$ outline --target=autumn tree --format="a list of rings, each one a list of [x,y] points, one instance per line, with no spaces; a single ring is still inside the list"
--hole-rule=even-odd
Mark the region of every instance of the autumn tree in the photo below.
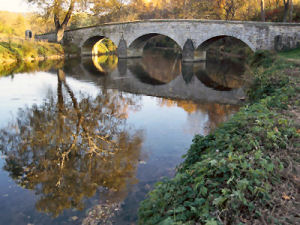
[[[261,0],[261,21],[265,22],[265,1],[263,0]]]
[[[59,42],[63,39],[64,33],[65,30],[71,18],[73,12],[74,12],[75,8],[79,8],[84,9],[87,7],[87,0],[26,0],[30,3],[36,6],[41,11],[39,11],[41,15],[42,16],[46,19],[52,16],[53,18],[54,23],[57,37],[56,38],[57,42]]]
[[[283,0],[284,7],[284,11],[283,22],[287,22],[288,18],[289,7],[290,5],[290,0]]]
[[[294,5],[293,4],[293,0],[290,0],[290,9],[289,18],[289,22],[292,22],[293,20],[293,11]]]
[[[109,15],[110,20],[112,21],[116,20],[123,21],[124,18],[126,18],[126,1],[124,0],[102,0],[104,1],[95,0],[94,2],[92,11],[97,15]]]

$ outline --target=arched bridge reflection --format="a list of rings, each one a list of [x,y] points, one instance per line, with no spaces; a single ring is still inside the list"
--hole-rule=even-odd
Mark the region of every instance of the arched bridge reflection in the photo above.
[[[244,67],[243,62],[226,59],[193,63],[183,63],[180,58],[175,55],[171,57],[167,55],[153,53],[149,54],[144,54],[144,57],[140,59],[118,59],[113,56],[100,56],[92,58],[82,58],[81,63],[75,65],[81,68],[71,67],[74,71],[70,71],[73,76],[80,71],[80,76],[90,79],[96,79],[91,76],[96,78],[100,86],[117,89],[128,92],[175,99],[216,102],[220,103],[239,104],[240,100],[244,98],[243,85],[244,84],[242,75],[244,71]]]

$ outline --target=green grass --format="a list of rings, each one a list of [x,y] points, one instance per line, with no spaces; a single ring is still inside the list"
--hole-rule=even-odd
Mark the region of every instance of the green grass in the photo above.
[[[287,109],[299,91],[284,71],[293,69],[294,65],[283,60],[267,52],[257,52],[251,60],[254,82],[248,91],[249,102],[227,122],[222,125],[211,134],[205,137],[197,135],[185,157],[185,161],[180,165],[174,178],[165,180],[156,184],[154,190],[150,192],[147,199],[140,204],[139,213],[139,224],[147,225],[158,224],[162,225],[187,224],[203,224],[207,225],[230,224],[254,224],[261,223],[262,216],[267,224],[279,224],[285,222],[285,217],[274,214],[272,210],[276,204],[275,197],[281,199],[281,192],[276,190],[277,186],[286,182],[281,173],[290,165],[286,161],[286,154],[292,154],[293,138],[300,138],[294,123],[281,112]]]
[[[300,48],[296,48],[298,49],[289,50],[289,51],[280,52],[279,55],[286,58],[295,59],[300,59]]]

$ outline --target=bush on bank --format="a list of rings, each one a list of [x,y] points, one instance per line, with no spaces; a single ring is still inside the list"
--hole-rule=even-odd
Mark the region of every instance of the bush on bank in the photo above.
[[[48,59],[57,59],[64,55],[64,52],[62,46],[58,44],[43,42],[38,42],[23,40],[19,40],[15,39],[17,40],[5,41],[0,42],[0,75],[7,75],[20,72],[26,72],[35,70],[39,67],[44,68],[49,68],[48,63],[42,61]]]
[[[14,40],[2,41],[0,43],[0,62],[2,63],[14,61],[39,60],[37,59],[41,58],[45,58],[55,56],[60,56],[64,54],[64,52],[62,46],[58,44],[43,42],[35,42],[35,41],[12,39]]]
[[[253,86],[248,90],[249,103],[245,106],[227,122],[222,125],[211,134],[205,137],[197,135],[185,157],[185,161],[180,165],[174,178],[165,180],[156,184],[154,190],[150,192],[147,199],[141,203],[139,210],[139,224],[148,225],[158,224],[162,225],[185,224],[203,224],[207,225],[230,224],[254,224],[258,220],[265,220],[266,224],[278,223],[285,218],[278,218],[270,212],[274,205],[273,197],[276,185],[283,181],[282,171],[288,166],[280,156],[282,152],[287,152],[292,144],[292,139],[299,137],[293,122],[280,112],[287,109],[289,102],[299,91],[287,75],[282,72],[294,65],[285,62],[267,52],[257,52],[250,61],[254,76]],[[262,212],[266,210],[270,210],[269,216],[265,217]]]

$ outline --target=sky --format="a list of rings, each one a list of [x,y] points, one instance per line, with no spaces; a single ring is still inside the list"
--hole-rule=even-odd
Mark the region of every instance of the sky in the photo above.
[[[30,10],[30,8],[26,0],[0,0],[0,11],[4,11],[19,12],[29,12],[34,10]]]

